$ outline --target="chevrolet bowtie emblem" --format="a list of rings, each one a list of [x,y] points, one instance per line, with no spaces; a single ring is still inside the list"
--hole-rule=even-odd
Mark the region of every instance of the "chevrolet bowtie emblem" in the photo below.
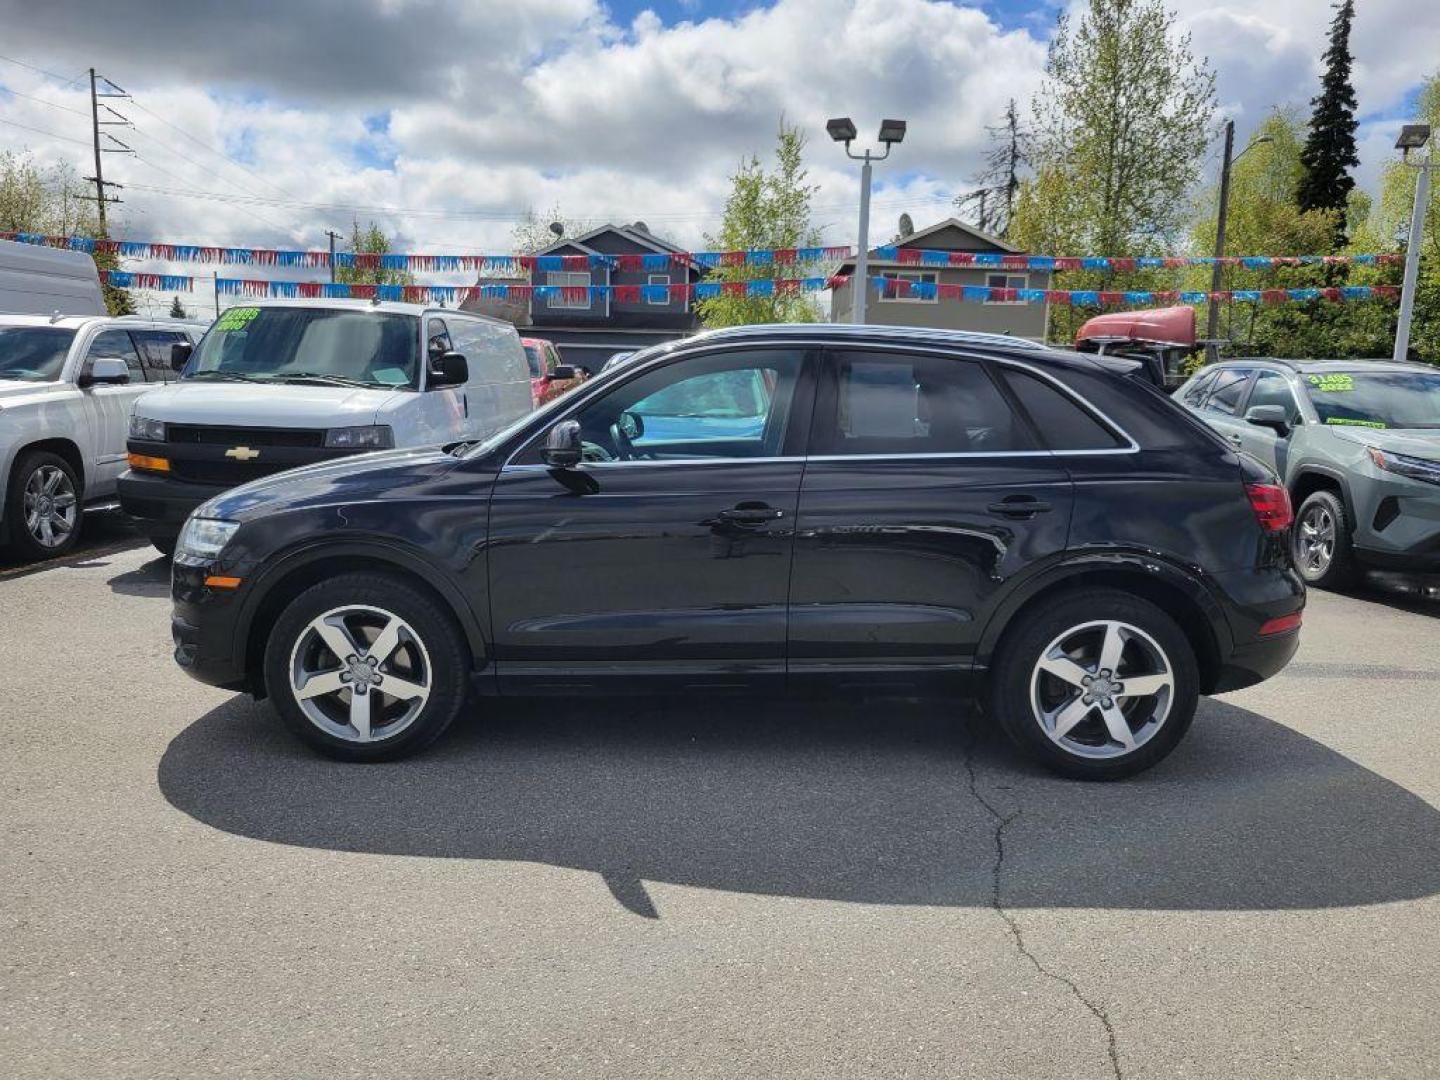
[[[250,448],[246,446],[237,446],[226,451],[224,456],[240,461],[246,461],[251,460],[260,456],[259,451]]]

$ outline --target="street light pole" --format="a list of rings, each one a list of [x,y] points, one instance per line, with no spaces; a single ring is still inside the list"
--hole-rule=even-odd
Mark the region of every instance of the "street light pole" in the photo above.
[[[868,149],[862,154],[855,154],[850,147],[857,135],[857,129],[849,117],[831,119],[827,123],[827,130],[834,141],[843,143],[847,157],[862,162],[859,216],[859,233],[855,280],[852,284],[855,298],[853,316],[854,324],[865,324],[868,295],[868,234],[873,162],[887,159],[894,144],[903,141],[907,126],[905,120],[882,120],[878,139],[885,146],[884,154],[876,155]]]
[[[1425,161],[1416,166],[1419,170],[1408,240],[1399,314],[1392,357],[1396,361],[1404,361],[1407,357],[1424,223],[1429,197],[1430,173],[1436,167],[1433,145]],[[1408,160],[1409,150],[1423,147],[1431,134],[1428,125],[1404,125],[1396,145]]]

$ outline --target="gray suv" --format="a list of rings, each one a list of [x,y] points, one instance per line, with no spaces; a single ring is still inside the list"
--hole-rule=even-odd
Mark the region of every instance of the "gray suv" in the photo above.
[[[1295,565],[1308,584],[1323,588],[1341,588],[1352,580],[1360,566],[1423,572],[1440,572],[1440,369],[1422,364],[1368,361],[1241,359],[1205,367],[1177,390],[1174,398],[1240,449],[1274,469],[1287,487],[1297,510],[1293,540]]]

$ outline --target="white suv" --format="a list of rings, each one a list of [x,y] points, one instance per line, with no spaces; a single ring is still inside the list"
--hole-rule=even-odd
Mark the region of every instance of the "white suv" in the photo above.
[[[0,538],[25,557],[40,558],[64,553],[77,541],[81,510],[115,502],[116,480],[125,467],[128,418],[136,396],[174,378],[170,363],[172,344],[194,344],[204,333],[204,324],[136,317],[0,315]]]

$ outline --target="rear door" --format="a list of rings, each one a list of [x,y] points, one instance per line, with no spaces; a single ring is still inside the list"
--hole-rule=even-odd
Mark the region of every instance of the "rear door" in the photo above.
[[[1199,414],[1204,421],[1217,431],[1237,450],[1244,449],[1245,428],[1249,427],[1240,416],[1240,408],[1247,396],[1254,372],[1252,368],[1225,367],[1217,370],[1216,376],[1200,405]]]
[[[987,616],[1015,573],[1064,550],[1073,501],[1070,478],[1018,408],[998,369],[982,359],[935,351],[857,348],[826,351],[821,371],[810,450],[801,487],[791,585],[788,655],[792,682],[813,678],[834,689],[855,682],[911,682],[917,674],[956,675],[967,672]]]

